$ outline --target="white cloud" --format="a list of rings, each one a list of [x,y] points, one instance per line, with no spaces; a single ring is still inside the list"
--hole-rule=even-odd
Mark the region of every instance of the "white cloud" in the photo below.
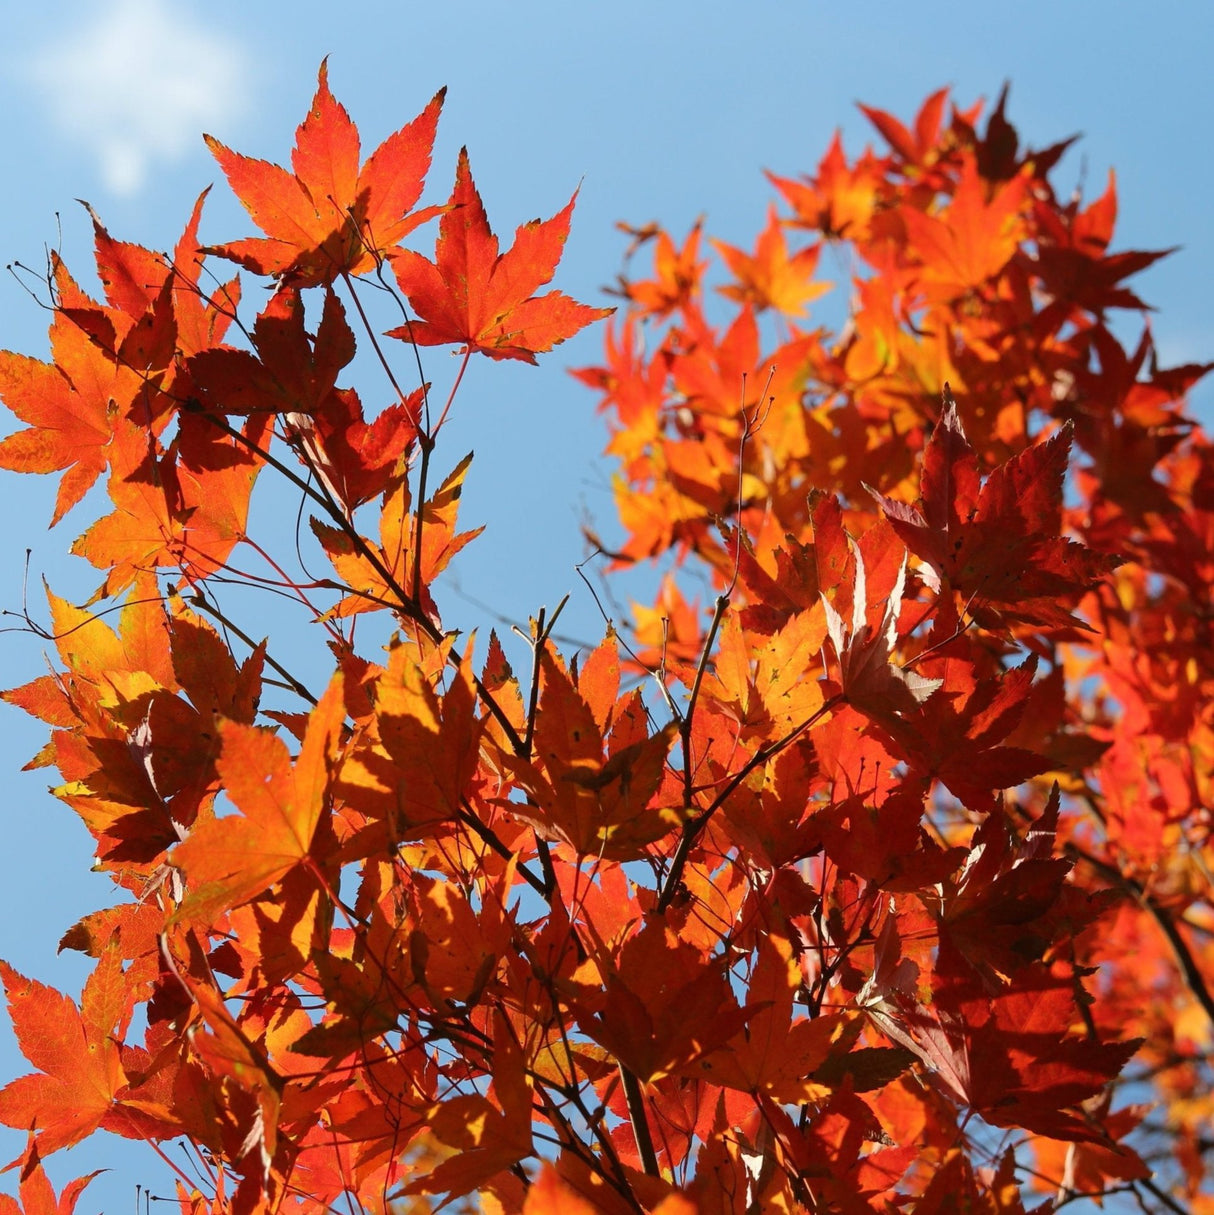
[[[242,108],[243,53],[234,42],[202,27],[170,0],[113,0],[90,7],[91,19],[32,56],[28,74],[61,132],[96,155],[106,186],[115,193],[129,196],[139,191],[155,163],[176,160],[197,145],[201,131],[222,123]]]

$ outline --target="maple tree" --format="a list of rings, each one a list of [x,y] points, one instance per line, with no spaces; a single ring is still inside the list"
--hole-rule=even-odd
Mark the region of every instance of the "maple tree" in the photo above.
[[[53,1195],[41,1158],[100,1129],[151,1143],[176,1173],[183,1213],[432,1208],[441,1202],[518,1212],[1021,1211],[1128,1194],[1145,1209],[1211,1211],[1211,807],[1214,803],[1214,461],[1184,397],[1208,366],[1159,367],[1148,331],[1128,350],[1110,316],[1146,307],[1125,281],[1161,254],[1110,251],[1117,195],[1060,199],[1051,178],[1068,144],[1024,150],[1000,100],[987,118],[934,93],[910,127],[866,109],[885,146],[850,161],[836,138],[814,174],[784,179],[752,251],[719,244],[717,294],[699,224],[681,242],[655,225],[635,230],[600,366],[578,370],[608,417],[622,540],[602,549],[612,569],[657,562],[658,592],[595,646],[562,655],[545,611],[530,622],[526,670],[516,674],[503,645],[443,628],[440,575],[480,529],[458,530],[468,458],[437,472],[438,443],[472,355],[528,362],[608,313],[550,290],[574,203],[499,248],[463,152],[447,202],[420,208],[443,94],[360,164],[359,137],[322,71],[288,169],[208,144],[263,237],[201,245],[201,197],[171,257],[116,239],[94,218],[99,300],[51,259],[51,361],[0,355],[0,395],[24,427],[0,442],[0,466],[60,476],[54,525],[104,476],[109,508],[71,546],[104,580],[84,606],[47,592],[58,669],[4,695],[52,728],[32,766],[56,768],[118,900],[67,928],[61,944],[96,962],[78,1002],[0,963],[10,1018],[33,1072],[0,1089],[0,1121],[29,1135],[12,1210],[70,1212],[87,1178]],[[218,595],[230,581],[293,598],[324,645],[327,687],[314,689]],[[278,485],[312,521],[295,572],[255,534],[253,500]],[[852,301],[839,331],[804,327],[827,243]],[[444,404],[402,372],[432,344],[461,355]],[[369,411],[344,379],[359,350],[385,373],[391,403]],[[250,318],[241,279],[212,272],[224,260],[273,288]],[[200,1174],[183,1172],[160,1144],[192,1144]],[[707,608],[686,598],[695,572],[712,590]],[[415,247],[428,220],[438,227],[432,260]],[[652,242],[653,271],[634,275],[631,259]]]

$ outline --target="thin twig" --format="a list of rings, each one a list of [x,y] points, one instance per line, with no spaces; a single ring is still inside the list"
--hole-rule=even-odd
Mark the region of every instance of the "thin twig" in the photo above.
[[[193,606],[213,617],[255,652],[260,648],[259,643],[253,641],[251,637],[227,617],[215,606],[207,602],[201,590],[197,590],[187,599]],[[281,676],[292,690],[303,699],[314,706],[319,703],[317,698],[297,679],[278,662],[263,650],[263,656],[265,663]]]
[[[1187,987],[1214,1026],[1214,998],[1189,947],[1172,916],[1137,880],[1121,872],[1119,868],[1101,860],[1072,843],[1068,843],[1065,848],[1068,855],[1089,865],[1107,879],[1133,895],[1143,909],[1153,918],[1170,945]]]
[[[620,1061],[618,1067],[629,1118],[644,1171],[651,1176],[659,1176],[660,1172],[645,1110],[643,1094],[637,1076]]]

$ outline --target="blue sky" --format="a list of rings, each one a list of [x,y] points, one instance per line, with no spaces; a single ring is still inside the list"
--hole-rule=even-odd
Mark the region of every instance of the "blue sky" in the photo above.
[[[1209,221],[1214,171],[1208,152],[1214,7],[1196,2],[1149,6],[1133,0],[1026,0],[1009,6],[880,0],[862,4],[660,0],[488,3],[345,2],[235,3],[230,0],[59,0],[52,6],[0,5],[0,261],[39,267],[54,244],[86,283],[91,231],[76,198],[88,199],[115,235],[159,248],[172,244],[200,188],[221,178],[199,138],[204,129],[242,151],[282,161],[312,95],[319,61],[329,55],[331,87],[362,128],[366,148],[415,115],[442,84],[449,87],[427,200],[446,198],[459,146],[465,144],[492,223],[505,240],[519,222],[554,213],[581,182],[574,229],[555,285],[592,304],[617,272],[624,243],[614,222],[659,220],[679,234],[702,212],[714,236],[746,245],[763,221],[769,193],[761,171],[812,171],[837,126],[854,153],[871,137],[857,100],[910,118],[927,93],[947,83],[964,106],[1012,81],[1010,118],[1033,146],[1083,132],[1056,179],[1100,193],[1110,165],[1119,171],[1119,248],[1184,247],[1140,277],[1139,293],[1159,309],[1153,328],[1164,363],[1214,359],[1214,234]],[[573,591],[565,632],[594,640],[602,626],[572,567],[585,553],[578,527],[585,517],[612,518],[593,398],[562,369],[596,361],[598,335],[592,331],[531,367],[472,364],[445,449],[447,465],[476,448],[462,519],[489,529],[458,567],[458,585],[439,604],[462,623],[490,622],[469,600],[484,601],[515,620]],[[41,727],[9,709],[0,732],[0,769],[9,795],[0,803],[0,958],[76,995],[84,972],[74,956],[55,957],[56,940],[80,915],[110,902],[109,880],[91,875],[89,839],[69,811],[45,795],[48,773],[15,774],[44,741]],[[8,475],[0,479],[0,608],[20,608],[25,548],[32,548],[30,608],[41,611],[40,575],[62,593],[84,597],[98,578],[62,553],[85,524],[81,514],[47,535],[53,485]],[[53,1163],[57,1179],[105,1165],[113,1169],[87,1192],[79,1210],[128,1209],[136,1182],[170,1193],[167,1171],[146,1151],[105,1142]],[[45,356],[45,315],[11,276],[0,280],[0,347]],[[0,634],[0,684],[12,687],[45,669],[40,641],[19,633]],[[221,183],[208,207],[202,234],[218,243],[253,231]],[[26,1070],[5,1027],[0,1027],[0,1081]],[[1194,401],[1204,419],[1214,418],[1214,391],[1203,385]],[[4,1161],[21,1150],[21,1135],[0,1133]],[[427,373],[441,381],[444,354],[429,353]]]

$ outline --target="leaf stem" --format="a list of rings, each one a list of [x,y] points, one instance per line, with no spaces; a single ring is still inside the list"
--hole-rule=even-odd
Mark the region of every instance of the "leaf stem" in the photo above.
[[[343,270],[341,276],[357,311],[365,332],[389,383],[396,394],[399,402],[403,404],[408,399],[396,379],[393,371],[378,341],[375,331],[368,318],[348,271]],[[421,377],[420,360],[417,366]],[[414,343],[415,353],[417,348]]]

